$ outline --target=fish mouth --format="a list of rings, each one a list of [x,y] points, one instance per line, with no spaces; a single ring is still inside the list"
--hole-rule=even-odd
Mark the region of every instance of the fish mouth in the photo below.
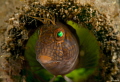
[[[50,62],[42,63],[41,61],[41,65],[46,69],[51,70],[59,67],[61,62],[59,61],[48,61]]]

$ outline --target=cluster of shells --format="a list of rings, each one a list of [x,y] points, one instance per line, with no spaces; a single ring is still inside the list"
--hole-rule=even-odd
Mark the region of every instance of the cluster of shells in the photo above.
[[[18,9],[16,13],[7,21],[9,22],[6,33],[5,34],[5,42],[2,48],[8,52],[10,52],[12,55],[13,56],[17,58],[18,57],[24,56],[24,51],[25,45],[27,41],[32,34],[40,25],[49,23],[53,23],[57,20],[59,20],[65,22],[68,20],[71,20],[77,23],[78,23],[86,28],[88,28],[96,37],[99,43],[101,51],[100,58],[100,63],[99,68],[101,73],[100,74],[100,78],[101,76],[100,82],[102,82],[109,81],[107,82],[116,81],[120,81],[120,77],[119,79],[120,73],[120,31],[118,25],[113,22],[115,20],[111,20],[106,14],[103,14],[93,6],[89,4],[86,4],[84,5],[72,0],[66,0],[60,1],[48,0],[47,2],[43,4],[38,1],[39,2],[34,2],[30,1],[28,2],[20,8],[16,8]]]

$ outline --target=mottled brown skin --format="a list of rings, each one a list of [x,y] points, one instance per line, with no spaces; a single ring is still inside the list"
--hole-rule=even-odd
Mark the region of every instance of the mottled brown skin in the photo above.
[[[55,75],[64,75],[70,72],[75,69],[77,62],[77,60],[79,52],[79,48],[78,43],[75,37],[74,36],[67,27],[68,26],[66,26],[59,22],[57,22],[56,25],[51,24],[47,25],[45,25],[41,26],[40,31],[39,38],[36,45],[36,58],[39,63],[46,69],[50,72]],[[57,34],[60,30],[61,31],[63,32],[63,36],[62,37],[58,37]]]

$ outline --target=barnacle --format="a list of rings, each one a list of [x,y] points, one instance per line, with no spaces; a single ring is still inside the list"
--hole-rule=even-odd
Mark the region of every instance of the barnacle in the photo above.
[[[9,18],[9,24],[7,28],[5,39],[4,49],[12,54],[13,58],[24,56],[24,52],[25,46],[27,42],[30,37],[41,25],[46,24],[51,24],[51,23],[55,25],[55,22],[58,20],[64,23],[65,23],[69,20],[71,20],[79,24],[88,29],[95,35],[97,40],[99,43],[101,51],[100,58],[99,71],[101,72],[99,75],[100,78],[103,78],[101,79],[97,79],[101,82],[119,80],[120,70],[120,55],[120,36],[119,27],[117,23],[116,24],[112,18],[110,19],[108,15],[106,14],[104,14],[95,7],[95,6],[88,3],[89,4],[83,4],[78,1],[80,0],[62,0],[58,1],[54,0],[46,0],[43,2],[39,1],[35,2],[33,1],[29,1],[23,6],[18,10],[19,11],[12,16],[14,17]]]

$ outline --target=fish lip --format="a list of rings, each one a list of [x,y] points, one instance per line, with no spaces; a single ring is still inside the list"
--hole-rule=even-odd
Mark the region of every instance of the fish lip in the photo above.
[[[60,63],[62,61],[50,61],[46,63],[43,64],[45,64],[56,63]]]

